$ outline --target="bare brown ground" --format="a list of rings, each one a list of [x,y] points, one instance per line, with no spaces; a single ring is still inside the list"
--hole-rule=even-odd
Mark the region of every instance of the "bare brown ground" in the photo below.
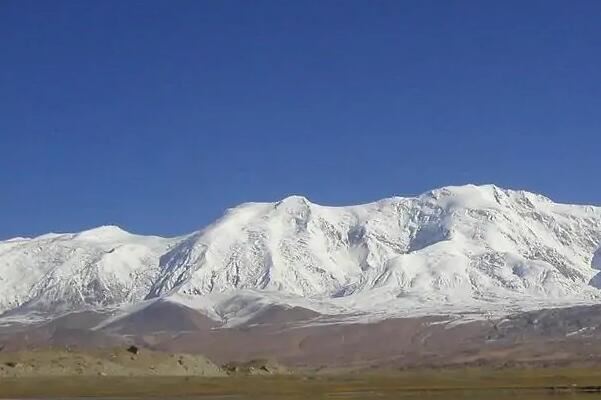
[[[478,321],[458,323],[444,317],[392,319],[365,324],[351,323],[338,323],[332,318],[299,308],[285,309],[276,306],[268,308],[244,326],[233,328],[223,328],[195,310],[168,303],[157,303],[151,307],[99,329],[89,329],[98,324],[98,316],[81,313],[71,315],[38,326],[0,332],[0,353],[49,346],[76,349],[91,349],[124,346],[134,343],[142,347],[170,353],[186,353],[204,355],[218,364],[255,359],[274,359],[285,365],[296,368],[325,371],[444,367],[487,366],[493,367],[514,366],[601,366],[601,310],[601,306],[593,306],[546,310],[519,314],[502,320]]]

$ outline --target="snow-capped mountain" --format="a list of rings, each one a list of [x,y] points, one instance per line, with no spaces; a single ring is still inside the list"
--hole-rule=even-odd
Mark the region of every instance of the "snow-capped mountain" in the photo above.
[[[299,305],[325,312],[399,312],[410,314],[419,310],[453,309],[460,311],[467,308],[529,307],[601,300],[600,279],[595,277],[601,268],[598,250],[601,246],[601,207],[557,204],[545,197],[527,192],[502,189],[492,185],[480,186],[444,187],[415,197],[395,197],[364,205],[341,207],[320,206],[296,195],[275,203],[247,203],[230,210],[220,220],[200,231],[174,239],[132,235],[115,227],[104,227],[76,234],[52,234],[32,239],[21,238],[0,242],[0,312],[24,307],[46,309],[72,309],[86,305],[97,306],[136,302],[162,297],[199,304],[214,311],[236,305],[233,312],[257,301]],[[236,297],[245,301],[231,303]]]
[[[33,239],[17,238],[0,243],[0,312],[23,306],[42,309],[71,309],[86,305],[108,305],[126,302],[134,302],[144,298],[158,277],[159,269],[159,258],[178,240],[132,235],[114,226],[105,226],[75,234],[48,234]]]

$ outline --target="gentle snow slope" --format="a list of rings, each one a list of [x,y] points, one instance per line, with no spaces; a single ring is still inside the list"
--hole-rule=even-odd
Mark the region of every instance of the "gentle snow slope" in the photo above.
[[[327,312],[400,310],[407,314],[421,306],[434,309],[439,306],[458,310],[476,305],[480,308],[504,305],[558,304],[598,300],[601,296],[593,278],[599,271],[599,265],[593,266],[593,255],[601,245],[601,207],[556,204],[542,196],[520,191],[505,190],[492,185],[468,186],[438,189],[413,198],[396,197],[365,205],[345,207],[327,207],[313,204],[303,197],[293,196],[276,203],[248,203],[228,211],[225,216],[204,230],[176,239],[134,236],[113,227],[105,227],[75,235],[57,235],[0,242],[0,311],[23,305],[51,307],[58,304],[71,309],[86,304],[113,304],[165,296],[181,299],[187,296],[202,296],[213,312],[236,298],[255,304],[257,298],[292,305],[301,305]]]

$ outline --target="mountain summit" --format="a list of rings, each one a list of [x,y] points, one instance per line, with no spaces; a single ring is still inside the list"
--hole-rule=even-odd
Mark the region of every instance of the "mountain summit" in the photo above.
[[[276,303],[293,306],[298,305],[325,313],[360,313],[386,315],[438,312],[499,311],[598,301],[601,296],[596,276],[600,270],[598,250],[601,246],[601,207],[558,204],[543,196],[527,192],[503,189],[492,185],[478,186],[468,185],[436,189],[416,197],[395,197],[368,204],[344,207],[330,207],[314,204],[302,196],[292,196],[275,203],[247,203],[231,209],[218,221],[198,232],[170,239],[132,235],[116,227],[103,227],[76,234],[54,234],[31,239],[14,239],[0,243],[0,312],[31,310],[51,311],[110,306],[162,298],[193,304],[210,312],[229,306],[234,314],[246,307]]]

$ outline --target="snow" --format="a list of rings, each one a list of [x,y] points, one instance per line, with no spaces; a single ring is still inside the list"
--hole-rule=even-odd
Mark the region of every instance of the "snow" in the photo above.
[[[115,227],[104,227],[76,234],[57,234],[45,235],[23,242],[0,242],[0,312],[20,307],[63,310],[86,305],[107,305],[127,301],[137,301],[145,296],[158,271],[158,260],[176,240],[133,235]]]
[[[87,230],[77,234],[73,237],[79,240],[96,241],[117,241],[122,240],[126,238],[131,235],[119,227],[112,225],[107,226],[103,226]]]
[[[0,311],[29,310],[64,311],[86,306],[101,307],[122,305],[124,313],[133,312],[146,301],[159,298],[182,303],[200,310],[231,325],[239,324],[270,304],[304,307],[326,314],[366,319],[439,314],[476,315],[502,315],[510,312],[544,307],[594,303],[601,299],[597,275],[601,267],[601,207],[558,204],[541,195],[504,189],[493,185],[444,187],[413,197],[395,197],[357,206],[331,207],[318,205],[301,196],[291,196],[275,203],[246,203],[227,211],[223,217],[204,229],[178,238],[133,235],[116,226],[106,226],[72,234],[50,234],[31,239],[14,239],[0,243]]]
[[[6,242],[21,242],[31,240],[30,238],[22,237],[15,237],[13,238],[7,239]]]

